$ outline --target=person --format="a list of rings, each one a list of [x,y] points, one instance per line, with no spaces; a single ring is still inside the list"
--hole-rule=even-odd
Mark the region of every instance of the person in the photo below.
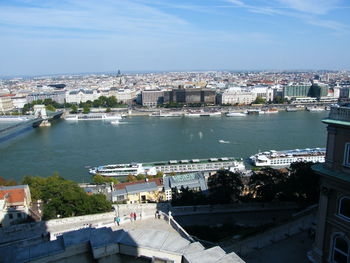
[[[142,211],[139,216],[140,218],[141,221],[142,219]]]
[[[137,217],[136,212],[133,213],[134,221],[136,221]]]
[[[130,216],[130,221],[132,222],[133,217],[133,213],[131,211]]]
[[[116,222],[119,227],[120,223],[121,220],[119,216],[116,218]]]
[[[158,209],[155,213],[155,219],[159,218],[158,217],[159,212]]]

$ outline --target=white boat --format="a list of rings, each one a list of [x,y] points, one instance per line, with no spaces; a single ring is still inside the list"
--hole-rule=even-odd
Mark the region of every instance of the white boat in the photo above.
[[[29,118],[25,116],[0,116],[0,122],[18,122],[25,121],[29,120]]]
[[[120,123],[118,119],[117,119],[113,121],[111,121],[112,126],[113,125],[118,125]]]
[[[242,117],[246,116],[246,113],[242,112],[230,112],[226,113],[226,116],[229,117]]]
[[[297,110],[297,108],[295,107],[287,107],[286,110],[288,112],[296,112]]]
[[[230,141],[220,140],[219,139],[219,143],[228,144],[230,143]]]
[[[259,109],[251,109],[247,110],[247,113],[250,114],[264,114],[263,111],[262,111]]]
[[[264,113],[267,114],[274,114],[279,112],[278,109],[272,108],[270,109],[264,110]],[[259,114],[261,114],[260,112]]]
[[[130,174],[135,176],[139,174],[156,175],[159,171],[165,174],[176,173],[208,172],[214,172],[218,170],[223,169],[229,170],[234,172],[236,171],[241,172],[245,171],[245,167],[242,159],[236,159],[232,157],[223,157],[221,158],[198,159],[186,160],[174,160],[157,162],[145,163],[117,164],[105,165],[96,167],[89,169],[89,173],[94,175],[97,174],[104,176],[114,177],[123,176],[127,176]]]
[[[170,117],[182,117],[182,113],[174,112],[163,113],[159,112],[160,113],[153,113],[148,115],[151,117],[167,117],[165,118]]]
[[[221,112],[216,112],[218,111],[212,112],[198,111],[200,112],[189,112],[184,114],[184,116],[189,117],[210,117],[221,116]]]
[[[317,107],[313,107],[309,108],[308,106],[307,111],[312,112],[316,112],[325,111],[325,109],[323,108]]]
[[[107,114],[99,114],[91,113],[89,114],[84,114],[68,115],[63,118],[66,120],[71,120],[69,121],[75,120],[73,121],[84,120],[118,120],[122,119],[122,116],[118,114],[109,115]]]
[[[325,148],[317,148],[311,149],[307,148],[301,150],[297,149],[293,150],[279,151],[272,150],[256,154],[250,157],[250,161],[256,166],[289,166],[291,163],[303,161],[304,162],[311,162],[315,163],[320,162],[320,163],[325,162],[325,158],[326,150]]]

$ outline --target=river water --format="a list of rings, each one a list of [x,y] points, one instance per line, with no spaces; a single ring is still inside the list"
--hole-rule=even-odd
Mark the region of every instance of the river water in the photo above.
[[[39,127],[0,145],[0,176],[20,182],[24,175],[51,176],[56,170],[62,177],[80,182],[91,182],[91,177],[88,173],[88,167],[102,164],[140,162],[160,161],[176,159],[186,159],[220,157],[233,157],[246,158],[260,151],[272,150],[283,150],[299,148],[326,147],[326,126],[320,121],[327,116],[329,112],[302,112],[281,112],[277,114],[251,115],[244,117],[214,117],[184,118],[130,117],[123,119],[119,125],[114,125],[106,121],[82,121],[76,122],[61,120],[55,121],[51,127]],[[0,123],[0,128],[5,126]]]

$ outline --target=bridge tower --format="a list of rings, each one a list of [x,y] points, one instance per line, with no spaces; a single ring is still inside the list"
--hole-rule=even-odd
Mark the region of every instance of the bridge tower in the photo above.
[[[51,126],[50,122],[47,120],[49,119],[47,115],[47,113],[45,105],[34,105],[34,114],[35,118],[39,118],[43,119],[43,120],[39,126]]]

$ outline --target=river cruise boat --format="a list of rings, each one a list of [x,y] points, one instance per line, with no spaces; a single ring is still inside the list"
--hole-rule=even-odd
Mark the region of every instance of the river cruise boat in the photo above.
[[[174,160],[157,162],[145,163],[117,164],[113,164],[96,167],[90,169],[89,173],[93,175],[98,174],[104,176],[114,177],[123,176],[127,176],[130,174],[135,176],[139,174],[152,175],[156,175],[159,171],[165,174],[176,173],[208,172],[214,172],[218,170],[223,169],[229,170],[235,172],[245,172],[245,167],[242,159],[237,159],[230,157],[223,157],[221,158],[200,159],[184,160]]]
[[[30,119],[26,116],[10,116],[6,115],[4,116],[0,116],[0,122],[18,122],[27,121]]]
[[[280,112],[277,110],[279,109],[273,108],[268,109],[264,110],[264,113],[267,114],[272,114]]]
[[[294,162],[311,162],[316,163],[320,162],[321,163],[325,162],[325,158],[326,150],[325,148],[317,148],[311,149],[307,148],[305,149],[299,149],[282,151],[278,151],[272,150],[256,154],[250,157],[251,162],[256,166],[281,166],[279,167],[288,166]]]
[[[158,113],[153,113],[148,116],[153,117],[162,117],[166,118],[171,117],[182,117],[183,115],[182,113],[176,112],[160,112]]]
[[[325,111],[325,108],[318,107],[314,106],[316,107],[307,107],[306,110],[310,112],[316,112]]]
[[[122,119],[122,116],[118,114],[112,114],[114,115],[105,114],[91,113],[89,114],[84,114],[68,115],[63,118],[66,120],[72,121],[87,120],[107,120],[111,121],[114,120],[118,120]]]
[[[186,117],[217,117],[221,116],[221,112],[217,111],[209,112],[201,111],[197,111],[199,112],[188,112],[183,115]]]
[[[225,114],[227,115],[225,116],[230,117],[245,117],[247,113],[248,112],[229,112]]]

